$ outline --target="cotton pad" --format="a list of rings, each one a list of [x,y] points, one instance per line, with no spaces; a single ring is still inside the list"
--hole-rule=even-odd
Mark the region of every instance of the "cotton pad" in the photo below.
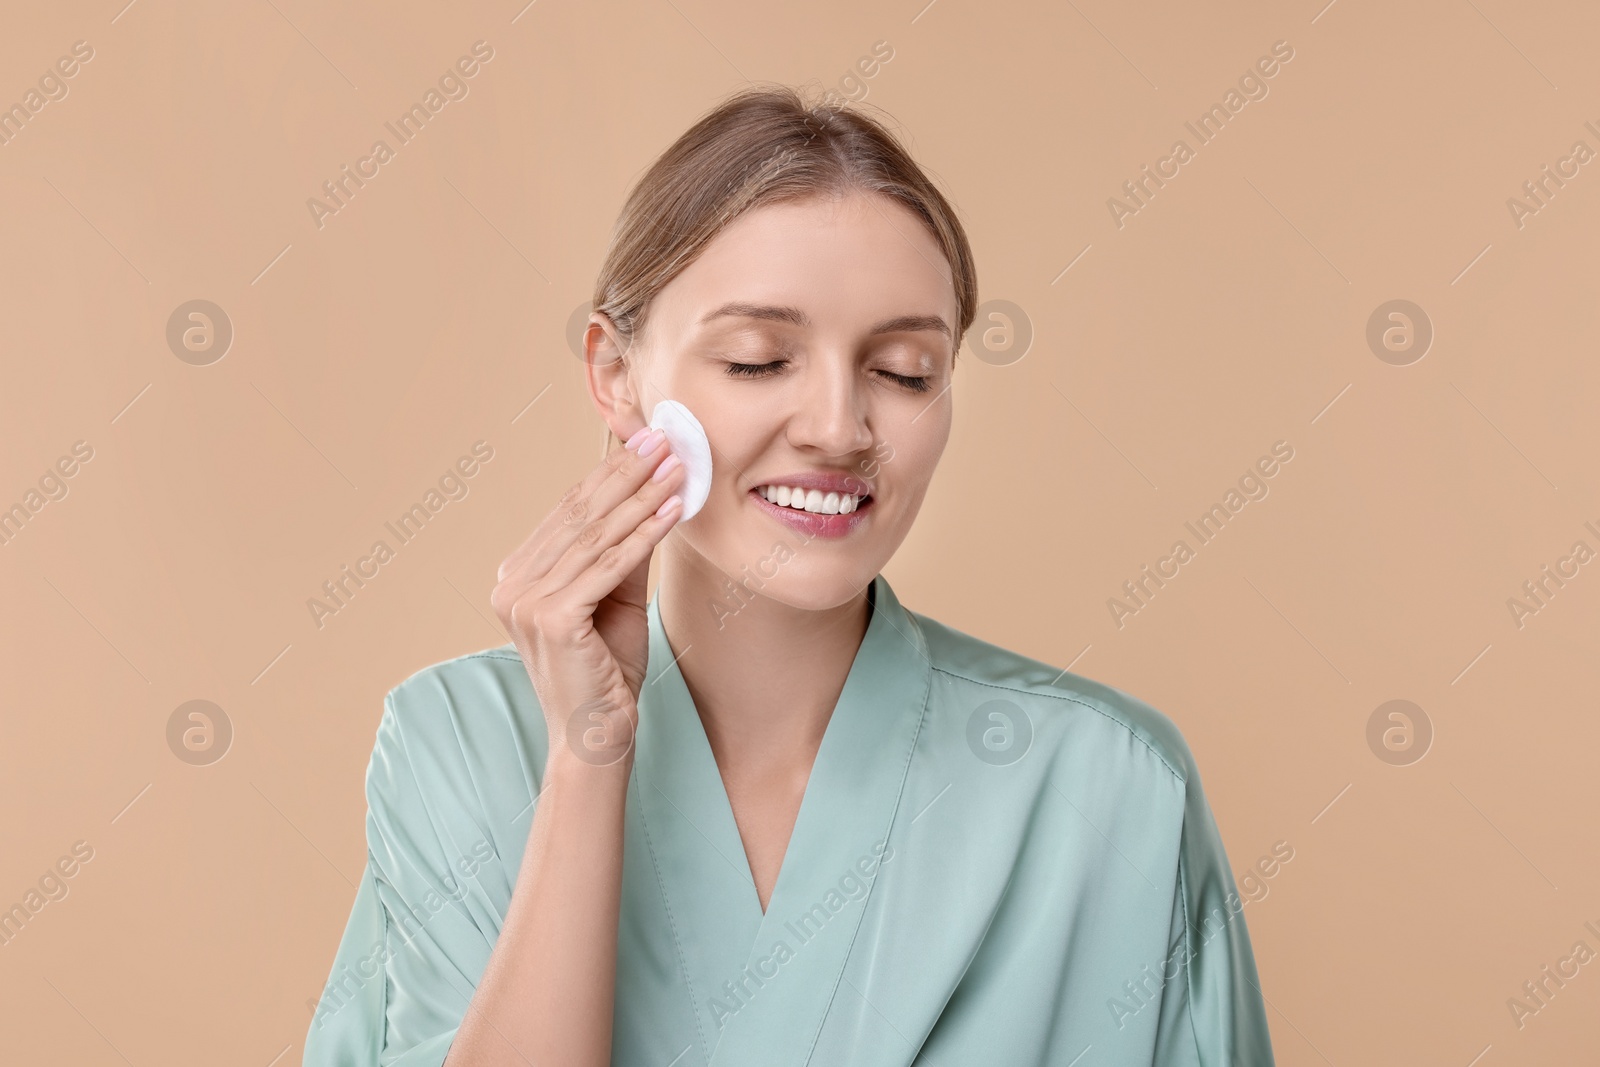
[[[709,441],[700,422],[683,403],[668,399],[657,402],[648,425],[665,433],[672,454],[679,458],[685,468],[685,479],[680,492],[684,505],[680,521],[691,519],[701,508],[708,497],[712,478],[712,456]]]

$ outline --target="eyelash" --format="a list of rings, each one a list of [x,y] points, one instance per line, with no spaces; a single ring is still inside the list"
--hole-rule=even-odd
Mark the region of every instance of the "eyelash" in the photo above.
[[[765,363],[750,363],[730,362],[726,363],[728,375],[736,377],[761,378],[775,372],[771,369],[787,364],[787,360],[778,360]],[[922,392],[929,389],[929,379],[925,377],[916,377],[901,375],[886,371],[879,371],[887,378],[916,392]]]

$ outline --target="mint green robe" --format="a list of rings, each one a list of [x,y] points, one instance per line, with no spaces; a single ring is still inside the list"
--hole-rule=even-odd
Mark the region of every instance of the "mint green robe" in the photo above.
[[[720,774],[661,623],[657,596],[649,604],[650,657],[626,807],[612,1063],[632,1067],[966,1066],[976,1064],[1272,1066],[1268,1027],[1240,899],[1189,748],[1169,718],[1128,694],[990,645],[904,608],[881,575],[873,582],[871,619],[818,752],[768,909],[763,914]],[[366,778],[368,862],[306,1043],[307,1066],[441,1065],[492,952],[522,859],[546,757],[546,727],[524,667],[510,644],[424,668],[388,693]],[[782,673],[775,664],[773,699],[782,701]]]

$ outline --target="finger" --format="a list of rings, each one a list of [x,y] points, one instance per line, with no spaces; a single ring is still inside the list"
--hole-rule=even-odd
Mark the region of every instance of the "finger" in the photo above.
[[[626,451],[618,449],[611,452],[578,482],[569,487],[555,505],[516,548],[504,558],[499,566],[497,580],[504,580],[548,535],[553,526],[565,519],[578,502],[587,498],[597,486],[627,459]]]
[[[650,456],[630,454],[606,481],[597,486],[590,497],[578,501],[564,513],[561,522],[551,526],[546,536],[517,562],[507,576],[508,581],[524,585],[542,582],[559,560],[576,546],[581,550],[605,533],[604,522],[616,507],[642,488],[651,484],[649,480],[669,458],[664,437],[646,439],[641,448],[651,448]],[[594,548],[595,554],[628,532],[623,530]],[[661,493],[651,507],[657,506],[666,494]]]
[[[686,477],[682,461],[670,460],[657,467],[655,474],[664,475],[658,478],[653,475],[628,498],[620,502],[602,517],[592,519],[580,530],[560,558],[552,563],[538,581],[552,591],[564,588],[606,551],[624,540],[655,514],[670,497],[681,492]]]
[[[671,495],[617,543],[596,554],[581,571],[552,596],[557,613],[570,617],[592,614],[594,607],[648,560],[653,550],[681,518],[683,511],[682,497]]]
[[[632,496],[604,515],[572,530],[552,534],[497,584],[491,595],[491,604],[507,626],[511,628],[510,613],[531,591],[538,591],[541,598],[557,592],[604,550],[621,540],[653,513],[682,483],[685,477],[681,462],[660,460],[654,455],[642,458],[666,477],[645,481]],[[560,557],[552,559],[556,548],[565,545]]]
[[[618,501],[637,489],[667,454],[664,436],[656,432],[636,442],[640,449],[653,447],[649,457],[627,448],[614,450],[582,481],[569,490],[522,544],[502,561],[499,570],[500,581],[525,568],[531,560],[539,563],[535,573],[542,573],[566,548],[586,523],[608,511]]]

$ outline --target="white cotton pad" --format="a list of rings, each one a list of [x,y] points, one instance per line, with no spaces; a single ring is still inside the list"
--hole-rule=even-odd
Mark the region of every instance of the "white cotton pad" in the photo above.
[[[683,403],[668,399],[657,402],[649,423],[650,427],[663,431],[673,454],[679,458],[685,469],[685,478],[679,494],[683,499],[684,507],[680,521],[691,519],[701,508],[708,497],[712,478],[712,456],[709,441],[700,422]]]

